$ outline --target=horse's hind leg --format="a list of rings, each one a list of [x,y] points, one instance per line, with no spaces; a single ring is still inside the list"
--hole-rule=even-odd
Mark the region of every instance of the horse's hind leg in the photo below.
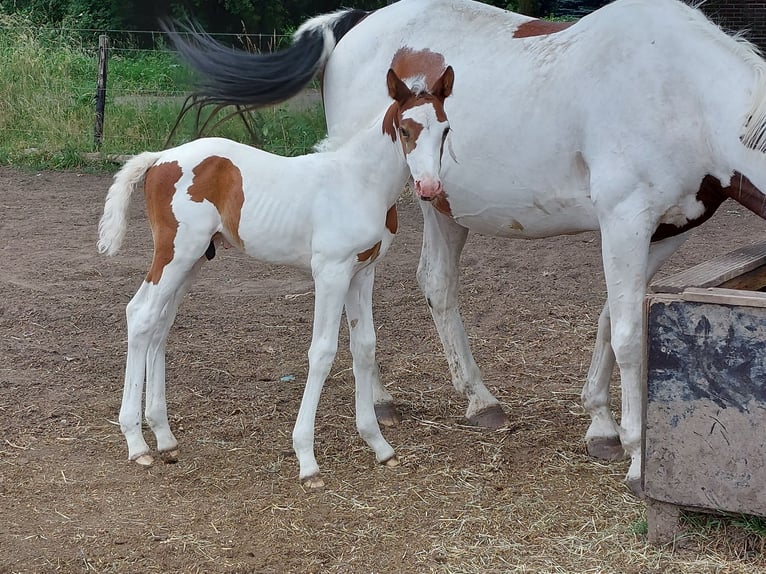
[[[450,218],[436,211],[431,204],[421,202],[424,219],[423,244],[417,274],[419,285],[426,298],[444,350],[451,374],[454,387],[469,400],[466,416],[470,423],[491,428],[498,428],[505,425],[508,421],[497,400],[484,385],[479,369],[475,362],[459,312],[458,301],[459,279],[459,259],[469,231]]]
[[[348,322],[356,392],[356,420],[358,433],[375,452],[377,461],[393,467],[399,463],[394,454],[394,450],[384,438],[379,427],[374,407],[373,390],[374,383],[380,385],[379,369],[375,360],[376,340],[372,310],[372,297],[375,265],[371,264],[357,273],[352,279],[345,301],[346,316]]]
[[[583,407],[591,417],[591,423],[585,436],[588,453],[592,457],[608,460],[614,460],[625,456],[619,435],[619,425],[615,422],[609,403],[609,386],[615,363],[615,358],[611,343],[611,326],[608,300],[599,317],[597,338],[587,380],[581,395]],[[688,238],[688,234],[682,234],[650,245],[648,264],[648,283],[665,262],[684,242]]]

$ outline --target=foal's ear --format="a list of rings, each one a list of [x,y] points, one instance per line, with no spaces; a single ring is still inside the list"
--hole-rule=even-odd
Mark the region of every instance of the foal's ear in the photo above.
[[[387,76],[387,83],[389,96],[396,101],[401,104],[412,96],[412,92],[402,80],[396,74],[393,69],[389,69]]]
[[[452,67],[448,66],[440,77],[435,83],[431,91],[433,95],[442,100],[442,101],[451,95],[454,82],[454,72]]]

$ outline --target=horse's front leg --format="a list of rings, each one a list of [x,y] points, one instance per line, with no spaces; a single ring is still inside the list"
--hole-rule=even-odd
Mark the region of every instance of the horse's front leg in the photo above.
[[[624,457],[624,452],[619,435],[619,425],[615,422],[609,403],[609,386],[615,363],[615,358],[611,344],[611,326],[608,300],[599,317],[596,342],[590,367],[581,397],[584,409],[592,418],[585,437],[588,452],[591,457],[607,460],[614,460]],[[689,233],[672,237],[651,244],[649,252],[647,284],[665,262],[684,242]]]
[[[345,300],[345,306],[350,338],[350,348],[353,360],[353,371],[356,387],[356,423],[359,434],[374,451],[378,462],[391,466],[399,465],[393,449],[384,438],[379,427],[374,406],[373,388],[376,384],[381,386],[378,366],[375,359],[376,337],[373,320],[372,301],[375,267],[374,262],[356,273],[351,281],[349,290]]]
[[[473,424],[490,428],[498,428],[507,424],[508,420],[497,400],[484,385],[479,369],[474,360],[458,308],[459,272],[459,259],[469,231],[449,217],[439,212],[429,203],[421,202],[424,219],[423,244],[417,274],[419,284],[428,304],[444,350],[451,374],[453,384],[457,391],[467,396],[469,402],[466,414],[467,420]]]
[[[328,375],[337,351],[338,335],[344,300],[348,291],[351,278],[352,263],[342,263],[321,261],[316,256],[311,265],[315,284],[315,297],[312,339],[308,354],[309,368],[305,389],[293,431],[293,447],[299,462],[299,477],[302,483],[309,488],[318,488],[324,485],[314,453],[314,429],[316,412],[323,385]]]

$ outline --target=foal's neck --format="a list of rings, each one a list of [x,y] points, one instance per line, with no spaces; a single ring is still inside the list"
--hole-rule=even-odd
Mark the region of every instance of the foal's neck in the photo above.
[[[382,195],[388,205],[392,204],[403,190],[410,173],[401,144],[398,140],[394,141],[388,134],[382,132],[382,116],[373,125],[359,132],[331,152],[341,159],[342,163],[359,178],[365,193]]]

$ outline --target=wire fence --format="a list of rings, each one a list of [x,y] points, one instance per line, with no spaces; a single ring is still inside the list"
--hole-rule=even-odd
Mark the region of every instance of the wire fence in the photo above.
[[[286,141],[273,144],[270,150],[287,155],[306,152],[322,136],[323,124],[307,126],[289,117],[283,108],[244,111],[233,108],[192,111],[180,126],[174,126],[193,87],[193,76],[172,50],[165,32],[146,30],[110,30],[8,26],[0,22],[0,102],[0,152],[7,158],[10,146],[32,153],[64,148],[111,154],[129,154],[148,149],[157,149],[202,135],[217,135],[261,145],[263,135],[278,136]],[[237,48],[260,53],[271,52],[288,46],[293,38],[282,34],[212,34],[215,39]],[[316,110],[318,100],[310,91],[291,106],[302,111]],[[99,70],[99,37],[108,39],[105,67]],[[228,115],[232,119],[217,126],[215,133],[201,134],[197,130],[201,123],[209,127]],[[103,96],[103,130],[100,138],[96,111],[98,94]],[[96,82],[104,71],[105,86],[100,91]],[[214,111],[219,116],[212,121],[209,117]],[[175,142],[166,139],[175,132]]]

